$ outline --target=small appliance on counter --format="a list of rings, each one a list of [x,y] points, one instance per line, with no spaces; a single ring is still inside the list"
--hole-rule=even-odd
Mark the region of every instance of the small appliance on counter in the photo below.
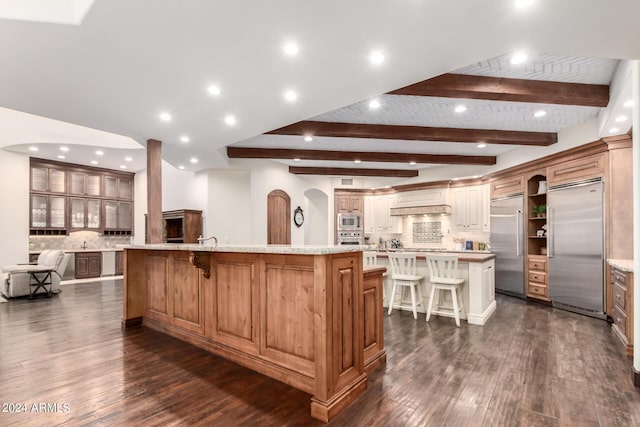
[[[396,239],[391,239],[389,242],[389,247],[393,249],[398,249],[402,248],[402,243],[400,240]]]

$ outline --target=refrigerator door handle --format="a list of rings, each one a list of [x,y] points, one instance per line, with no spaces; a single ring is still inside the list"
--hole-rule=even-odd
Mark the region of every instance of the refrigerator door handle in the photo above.
[[[555,246],[554,231],[553,214],[554,210],[553,208],[548,208],[548,220],[547,218],[548,226],[548,257],[553,259],[555,255],[554,244]]]
[[[520,218],[522,214],[522,210],[518,210],[516,213],[516,256],[520,256],[522,255],[521,251],[520,232]]]

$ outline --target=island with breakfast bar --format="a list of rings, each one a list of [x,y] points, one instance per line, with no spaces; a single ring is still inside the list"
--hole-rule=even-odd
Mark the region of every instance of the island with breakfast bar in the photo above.
[[[362,250],[367,247],[351,246],[317,246],[229,245],[152,244],[125,246],[123,329],[143,325],[175,337],[311,394],[311,416],[326,423],[366,390],[368,372],[385,363],[382,317],[382,275],[385,271],[384,267],[367,268],[363,273]]]

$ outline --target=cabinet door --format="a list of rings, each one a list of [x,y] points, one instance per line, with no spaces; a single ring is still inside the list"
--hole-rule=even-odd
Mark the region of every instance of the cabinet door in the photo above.
[[[123,275],[124,269],[124,252],[122,251],[116,251],[115,254],[115,275]]]
[[[122,199],[132,199],[132,183],[131,179],[127,178],[118,178],[118,197]]]
[[[375,196],[364,196],[364,227],[365,233],[371,233],[375,232],[375,228],[376,224],[375,225],[374,205],[373,201]]]
[[[451,220],[452,224],[452,228],[462,231],[466,230],[468,222],[467,219],[468,214],[468,210],[467,193],[466,188],[455,188],[452,192],[452,216]]]
[[[85,229],[85,198],[70,198],[70,206],[71,214],[70,216],[71,228],[76,229]]]
[[[48,169],[43,167],[31,167],[31,190],[36,191],[47,191],[48,187]]]
[[[478,186],[466,188],[467,196],[466,198],[467,202],[467,230],[481,230],[483,225],[482,220],[483,209],[482,206],[482,189]]]
[[[384,196],[376,196],[373,202],[374,208],[374,212],[375,232],[386,232],[388,225],[388,215],[386,211],[386,201]]]
[[[86,202],[87,207],[86,212],[87,212],[86,223],[86,229],[99,229],[101,226],[101,204],[100,200],[92,199],[88,199]]]
[[[117,178],[112,176],[104,176],[104,196],[107,197],[117,197],[118,193],[117,188]]]
[[[402,217],[398,216],[391,216],[390,214],[395,200],[395,196],[386,196],[385,211],[386,215],[387,227],[387,232],[392,233],[402,233]]]
[[[47,227],[48,198],[47,196],[33,195],[31,197],[31,228],[43,228]]]
[[[70,175],[70,194],[83,195],[86,193],[85,182],[85,173],[72,172]]]
[[[66,175],[65,171],[53,169],[49,169],[49,191],[54,192],[61,193],[65,193],[66,191],[65,179]]]
[[[336,196],[335,203],[336,204],[335,209],[337,213],[349,213],[350,211],[350,197],[348,196],[338,195],[340,196]]]
[[[132,207],[130,202],[118,202],[117,212],[118,222],[118,228],[120,229],[127,230],[131,229],[132,221]]]
[[[92,253],[88,258],[88,267],[89,277],[99,277],[101,274],[101,253]]]
[[[490,203],[489,190],[489,186],[490,185],[486,184],[482,186],[481,198],[482,210],[482,232],[490,232]]]
[[[350,212],[354,213],[358,213],[362,214],[363,212],[363,196],[351,196],[349,199]]]
[[[53,196],[49,196],[49,226],[53,228],[65,228],[66,225],[65,221],[66,201],[66,197]]]
[[[101,196],[101,179],[100,175],[95,175],[88,174],[86,177],[86,194],[90,196]]]
[[[118,224],[117,220],[118,216],[117,214],[118,208],[118,203],[114,201],[105,201],[104,204],[105,211],[104,216],[104,221],[105,221],[104,225],[105,229],[116,229]]]

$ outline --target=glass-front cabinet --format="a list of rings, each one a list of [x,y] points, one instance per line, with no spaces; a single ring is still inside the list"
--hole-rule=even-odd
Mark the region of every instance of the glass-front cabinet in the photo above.
[[[111,235],[128,235],[132,234],[133,218],[133,174],[36,159],[31,158],[30,186],[31,190],[30,227],[32,235],[55,235],[66,234],[72,230],[92,230]]]

